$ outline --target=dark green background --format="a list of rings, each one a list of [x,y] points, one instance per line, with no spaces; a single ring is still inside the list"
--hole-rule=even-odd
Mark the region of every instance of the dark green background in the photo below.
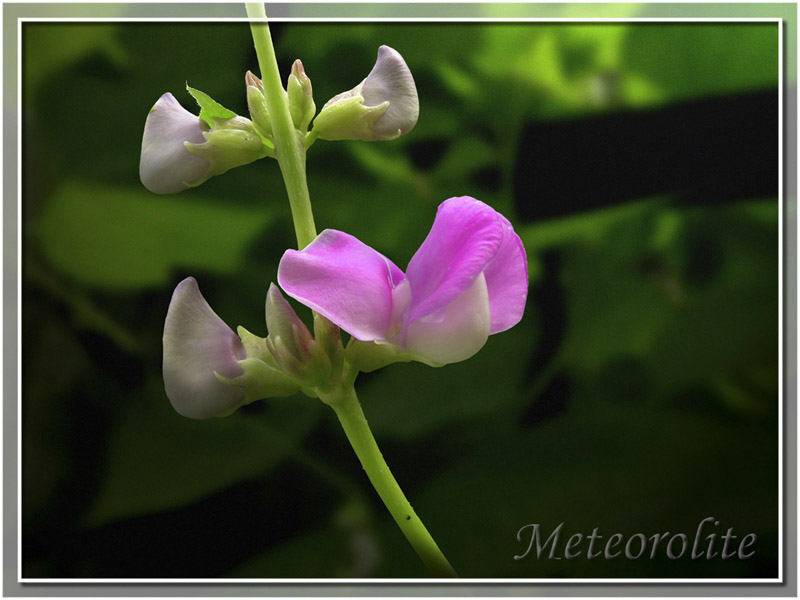
[[[685,199],[679,189],[632,199],[602,189],[603,205],[566,194],[559,210],[537,219],[537,182],[547,178],[528,153],[538,126],[650,113],[706,98],[722,101],[778,88],[777,24],[386,24],[274,24],[272,29],[283,74],[297,56],[303,60],[318,105],[356,84],[369,72],[381,43],[401,51],[416,78],[421,107],[419,125],[407,136],[391,143],[317,142],[308,154],[309,185],[318,229],[335,228],[354,234],[404,267],[429,230],[438,203],[451,196],[472,194],[509,216],[526,244],[530,269],[530,293],[525,317],[514,329],[492,337],[477,357],[439,369],[405,363],[359,377],[357,388],[372,429],[396,477],[440,546],[462,577],[777,577],[778,546],[778,204],[773,192],[759,197]],[[167,90],[192,110],[186,82],[245,116],[244,72],[258,71],[247,24],[25,24],[23,28],[23,288],[22,471],[23,577],[424,577],[427,573],[370,488],[330,409],[304,396],[258,402],[225,419],[192,422],[171,411],[160,376],[162,325],[173,287],[190,274],[225,322],[265,335],[264,298],[283,251],[295,242],[278,165],[268,159],[235,170],[177,196],[152,196],[138,182],[140,141],[147,110]],[[746,561],[698,560],[512,560],[527,547],[515,539],[521,526],[539,522],[547,532],[564,521],[565,533],[687,533],[711,515],[738,536],[756,532],[755,556]],[[546,188],[558,199],[558,183],[587,179],[578,164]],[[610,146],[598,162],[625,149]]]

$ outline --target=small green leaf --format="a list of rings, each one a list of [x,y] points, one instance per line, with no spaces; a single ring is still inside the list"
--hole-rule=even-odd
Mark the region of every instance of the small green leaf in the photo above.
[[[224,107],[202,91],[195,89],[187,85],[186,89],[193,97],[197,102],[201,109],[199,117],[211,127],[215,126],[214,125],[213,119],[228,119],[237,116],[234,112]]]

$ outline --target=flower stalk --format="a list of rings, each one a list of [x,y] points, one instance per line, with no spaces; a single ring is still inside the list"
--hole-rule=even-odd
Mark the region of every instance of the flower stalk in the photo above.
[[[401,530],[434,577],[449,578],[457,577],[456,573],[412,507],[393,476],[380,451],[370,429],[352,384],[351,386],[334,390],[331,394],[321,394],[321,399],[331,406],[335,412],[370,481]]]
[[[286,95],[282,85],[263,3],[246,3],[247,16],[251,19],[260,19],[260,21],[251,21],[250,25],[264,89],[264,96],[268,112],[271,119],[276,158],[283,176],[290,204],[299,249],[305,248],[316,236],[316,230],[310,200],[305,171],[305,147],[303,143],[305,133],[300,134],[294,127]]]
[[[434,577],[457,577],[455,572],[409,503],[385,462],[369,427],[353,387],[358,370],[354,368],[345,369],[337,328],[326,319],[315,312],[315,333],[322,334],[317,341],[332,354],[333,370],[342,375],[342,379],[328,390],[316,388],[316,394],[334,410],[351,444],[369,479],[403,533]],[[280,167],[289,199],[299,250],[303,249],[317,237],[306,178],[305,163],[306,149],[316,136],[297,129],[293,121],[286,92],[282,85],[263,3],[247,3],[246,7],[260,70],[265,104],[269,115],[276,158]],[[328,350],[336,345],[339,351]]]

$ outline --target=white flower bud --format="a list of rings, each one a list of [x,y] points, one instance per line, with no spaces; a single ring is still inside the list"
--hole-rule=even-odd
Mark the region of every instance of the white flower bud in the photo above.
[[[321,138],[329,140],[354,139],[369,141],[391,140],[407,133],[415,126],[419,113],[419,101],[413,77],[401,55],[395,50],[385,45],[380,47],[377,60],[371,72],[358,86],[333,98],[327,102],[314,122],[314,128]]]
[[[201,107],[200,116],[196,116],[184,109],[170,93],[164,94],[156,103],[147,116],[143,137],[140,164],[140,179],[147,189],[158,194],[176,193],[201,184],[209,178],[223,173],[230,169],[270,155],[272,151],[249,119],[239,116],[218,104],[204,93],[187,86],[187,90],[197,99]]]
[[[139,172],[141,181],[149,191],[159,194],[176,193],[203,181],[206,177],[211,167],[206,159],[191,152],[186,147],[186,142],[198,144],[206,142],[203,133],[209,129],[205,122],[182,107],[171,93],[166,93],[160,97],[147,116],[143,137]]]
[[[165,322],[163,340],[163,374],[166,393],[174,409],[186,418],[203,419],[227,415],[241,406],[262,398],[288,396],[298,391],[300,385],[278,369],[268,354],[264,340],[240,328],[241,340],[214,312],[203,297],[194,278],[188,277],[177,286],[172,297]]]
[[[217,380],[215,372],[231,380],[245,374],[238,361],[246,358],[245,350],[239,338],[214,312],[203,297],[194,278],[188,277],[177,286],[172,297],[165,322],[163,338],[163,373],[166,393],[174,409],[183,416],[200,419],[226,414],[244,402],[244,395],[239,391]]]

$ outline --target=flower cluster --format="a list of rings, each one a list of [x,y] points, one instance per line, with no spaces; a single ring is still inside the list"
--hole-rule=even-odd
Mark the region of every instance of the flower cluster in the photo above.
[[[456,197],[441,203],[429,235],[411,260],[405,273],[387,258],[354,237],[340,231],[325,230],[302,251],[287,250],[280,263],[277,279],[286,293],[353,336],[343,358],[353,366],[366,372],[396,361],[415,360],[436,366],[461,361],[473,356],[486,342],[489,335],[511,328],[522,319],[528,288],[526,255],[520,239],[508,221],[488,205],[469,197]],[[238,338],[207,305],[192,277],[177,286],[167,316],[164,337],[164,374],[167,393],[177,412],[196,419],[226,414],[241,405],[263,397],[286,395],[323,386],[331,373],[331,362],[275,285],[270,286],[266,305],[267,339],[259,338],[240,327]]]
[[[202,109],[198,117],[183,108],[171,93],[164,94],[151,109],[145,122],[140,163],[140,179],[147,189],[158,194],[176,193],[201,184],[211,177],[265,157],[274,157],[271,122],[264,96],[263,83],[249,71],[245,77],[247,100],[251,119],[239,116],[221,105],[201,91],[186,87]],[[376,63],[369,75],[355,88],[337,95],[327,102],[315,119],[309,139],[342,140],[347,139],[373,141],[394,139],[411,131],[418,119],[419,105],[416,87],[411,73],[401,55],[389,46],[380,46]],[[286,94],[294,126],[304,136],[315,112],[311,83],[298,59],[293,66],[287,82]]]
[[[469,197],[455,197],[441,203],[430,232],[404,271],[382,254],[347,233],[328,229],[300,251],[286,250],[278,268],[278,283],[288,296],[317,312],[315,338],[274,283],[268,289],[265,311],[267,335],[264,339],[240,327],[235,334],[209,306],[192,277],[183,280],[174,291],[164,327],[163,371],[167,395],[178,413],[191,418],[219,417],[260,398],[292,395],[299,391],[321,398],[350,372],[371,371],[394,362],[416,360],[434,367],[465,360],[482,348],[490,335],[510,328],[522,319],[527,293],[527,262],[523,244],[507,219],[486,204]],[[145,124],[139,175],[146,188],[156,193],[174,193],[200,184],[210,177],[261,158],[275,155],[272,121],[263,82],[249,71],[244,78],[250,119],[237,115],[198,90],[186,87],[201,108],[197,116],[184,109],[170,93],[164,94],[150,111]],[[284,92],[292,124],[307,148],[315,139],[388,141],[409,132],[417,122],[420,107],[414,80],[400,53],[381,45],[374,68],[359,85],[330,99],[316,116],[311,83],[299,59],[294,63]],[[342,347],[339,328],[352,336],[346,348]]]

